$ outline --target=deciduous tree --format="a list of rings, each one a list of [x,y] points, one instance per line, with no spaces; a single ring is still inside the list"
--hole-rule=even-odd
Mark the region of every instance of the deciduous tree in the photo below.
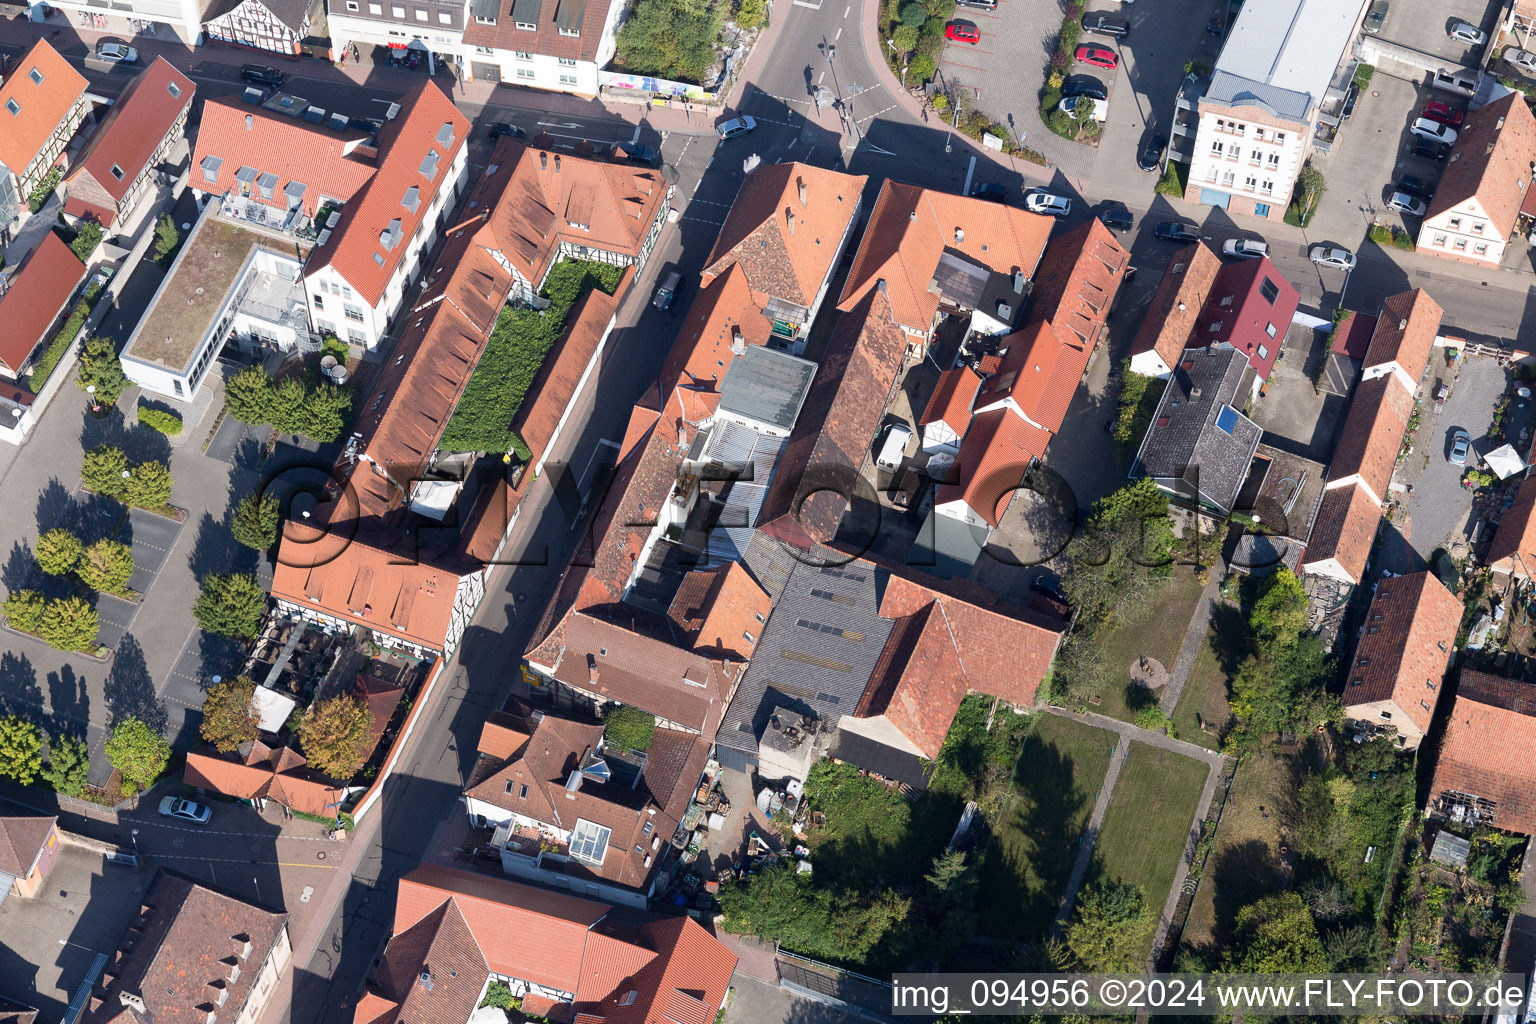
[[[1145,963],[1155,921],[1140,887],[1116,882],[1107,882],[1085,889],[1079,896],[1071,922],[1065,933],[1065,944],[1079,970],[1100,973],[1138,972]]]
[[[131,504],[150,510],[161,510],[169,507],[173,486],[173,479],[168,468],[163,462],[147,461],[134,466],[128,479],[125,483],[125,499]]]
[[[0,717],[0,775],[13,779],[22,785],[29,785],[37,776],[42,766],[42,736],[40,730],[30,722],[14,714]]]
[[[126,787],[141,790],[148,788],[166,768],[171,754],[171,745],[157,732],[139,718],[129,715],[116,725],[106,744],[106,752],[109,762],[123,777]]]
[[[38,774],[57,791],[70,796],[80,796],[88,782],[89,762],[88,748],[84,740],[65,734],[54,738],[49,744],[47,763]]]
[[[265,616],[267,595],[253,574],[245,573],[224,574],[212,573],[202,577],[199,596],[193,604],[193,613],[201,628],[216,634],[244,640],[256,639]]]
[[[48,574],[58,576],[66,575],[77,568],[83,551],[82,544],[78,537],[67,529],[55,528],[44,533],[40,536],[35,550],[35,554],[40,568]]]
[[[1241,908],[1236,915],[1234,942],[1227,955],[1227,968],[1241,973],[1307,973],[1324,972],[1332,969],[1332,961],[1323,946],[1310,911],[1299,892],[1287,891]]]
[[[259,719],[252,707],[254,684],[249,678],[241,676],[212,687],[206,693],[200,730],[203,739],[222,752],[230,752],[239,748],[242,744],[256,739],[258,735]]]
[[[32,590],[14,590],[8,595],[3,606],[3,613],[8,623],[14,628],[25,632],[38,633],[41,627],[47,604],[40,592]]]
[[[297,730],[304,755],[312,767],[339,780],[350,779],[362,766],[369,752],[366,747],[371,719],[367,706],[361,701],[349,695],[342,694],[318,702],[305,712],[300,721]]]
[[[168,265],[181,244],[180,234],[174,218],[168,213],[162,213],[157,221],[154,248],[154,259],[163,265]]]
[[[109,337],[93,336],[86,340],[80,362],[76,385],[83,391],[89,386],[95,386],[94,396],[97,401],[108,406],[115,404],[120,395],[131,383],[124,373],[113,339]]]

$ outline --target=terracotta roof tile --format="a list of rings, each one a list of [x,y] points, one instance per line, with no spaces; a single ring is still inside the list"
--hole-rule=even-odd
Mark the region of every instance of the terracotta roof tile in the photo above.
[[[657,956],[593,1008],[591,1017],[609,1024],[708,1024],[723,1001],[738,961],[736,956],[690,917],[681,916],[649,920],[640,928],[644,940]],[[637,993],[634,999],[628,1000],[628,991]]]
[[[1381,508],[1371,497],[1363,486],[1353,485],[1325,491],[1303,556],[1305,566],[1333,559],[1348,578],[1357,583],[1361,580],[1382,517]]]
[[[368,751],[372,753],[382,738],[396,709],[404,695],[403,687],[395,683],[358,672],[351,695],[366,704],[370,719]]]
[[[1514,501],[1502,514],[1487,555],[1487,564],[1493,570],[1519,576],[1536,577],[1536,477],[1527,477],[1520,485]]]
[[[1059,429],[1087,361],[1083,344],[1073,335],[1068,335],[1073,344],[1066,344],[1047,321],[1037,321],[1001,339],[998,351],[1001,361],[997,372],[987,378],[976,397],[974,408],[979,412],[992,408],[1002,408],[1001,404],[1010,400],[1020,413],[1038,427],[1053,432]]]
[[[87,174],[111,197],[120,202],[184,111],[191,105],[196,88],[194,83],[162,57],[156,57],[153,63],[126,86],[95,131],[85,149],[76,161],[68,179],[73,184]],[[111,172],[115,164],[123,173],[120,178]],[[115,210],[112,217],[101,222],[109,226],[115,218]]]
[[[579,155],[504,137],[490,156],[490,165],[471,195],[469,210],[487,210],[486,218],[476,231],[476,244],[500,253],[531,285],[539,285],[564,245],[581,246],[637,256],[651,226],[666,202],[669,188],[657,171],[622,162]]]
[[[1130,351],[1132,356],[1154,350],[1168,368],[1175,367],[1184,348],[1195,343],[1191,336],[1197,319],[1203,309],[1222,263],[1214,251],[1202,242],[1197,242],[1174,255],[1144,315]]]
[[[1407,425],[1413,411],[1413,396],[1389,375],[1369,380],[1359,385],[1349,407],[1329,469],[1329,481],[1341,480],[1357,474],[1380,502],[1386,499]]]
[[[1444,310],[1421,288],[1392,295],[1385,300],[1363,364],[1365,370],[1387,363],[1396,363],[1411,381],[1417,382],[1427,367]]]
[[[1049,321],[1063,345],[1075,345],[1091,355],[1129,263],[1129,254],[1097,218],[1051,241],[1033,274],[1033,286],[1028,314],[1029,319]],[[1081,366],[1070,380],[1072,389],[1082,375]]]
[[[1429,571],[1380,580],[1366,615],[1363,631],[1356,646],[1343,695],[1346,708],[1390,699],[1422,732],[1427,731],[1455,642],[1463,605]]]
[[[55,130],[87,90],[89,82],[45,40],[40,39],[12,65],[11,72],[0,86],[0,110],[4,115],[4,130],[0,132],[0,162],[19,175],[27,169]],[[13,101],[19,109],[13,114],[7,104]],[[34,69],[42,80],[38,82],[31,76]]]
[[[391,1024],[396,1019],[399,1009],[399,1004],[372,991],[365,991],[360,998],[354,1010],[353,1024]]]
[[[53,831],[57,818],[50,816],[2,816],[0,820],[0,871],[13,876],[26,878],[44,845]]]
[[[389,281],[409,251],[412,240],[441,187],[448,181],[449,169],[466,143],[470,123],[434,82],[425,81],[409,90],[399,101],[401,108],[395,119],[386,121],[377,138],[378,159],[375,173],[342,211],[341,220],[326,243],[315,250],[305,271],[309,275],[328,264],[372,305],[379,306]],[[402,203],[411,188],[419,190],[419,199],[414,210]],[[438,156],[435,174],[422,173],[430,153]],[[382,236],[393,227],[395,242],[387,245]]]
[[[41,241],[11,278],[10,287],[0,299],[0,322],[6,325],[0,336],[0,372],[15,377],[65,309],[86,272],[86,268],[56,233],[49,231],[44,233]]]
[[[756,302],[761,307],[772,297],[810,308],[831,272],[842,239],[856,216],[860,197],[867,178],[793,162],[780,164],[761,164],[749,174],[739,190],[703,269],[704,280],[712,280],[731,266],[740,266],[744,271]]]
[[[278,748],[268,760],[244,764],[236,754],[221,754],[208,749],[189,752],[186,757],[183,781],[187,785],[205,789],[246,800],[268,797],[297,811],[324,816],[334,816],[344,793],[344,787],[308,768],[302,757],[294,761],[286,748]]]
[[[1001,273],[1034,274],[1053,226],[1053,219],[980,199],[951,195],[887,179],[871,213],[837,307],[847,312],[856,309],[881,279],[887,282],[891,320],[925,333],[931,328],[939,297],[927,289],[945,247],[956,249]]]
[[[242,1007],[263,975],[261,969],[285,928],[287,915],[260,908],[162,868],[138,901],[147,910],[126,939],[119,959],[101,990],[102,1004],[96,1012],[87,1011],[82,1019],[88,1024],[101,1024],[125,1012],[118,994],[128,992],[140,996],[146,1009],[142,1019],[162,1024],[206,1024],[210,1012],[218,1009],[220,990],[225,994],[224,1005]],[[232,965],[242,968],[232,981]]]
[[[1514,93],[1468,113],[1425,217],[1425,223],[1474,200],[1493,225],[1493,236],[1505,239],[1514,231],[1516,216],[1532,179],[1530,164],[1536,160],[1536,119],[1520,94]]]
[[[678,419],[693,425],[712,417],[719,403],[719,388],[735,356],[733,348],[767,344],[773,329],[752,297],[744,269],[733,263],[720,275],[703,284],[691,303],[675,342],[664,363],[654,390],[647,390],[640,402],[648,408],[660,411],[664,408],[669,420]]]
[[[1377,317],[1349,310],[1335,327],[1330,350],[1334,354],[1346,356],[1362,361],[1366,358],[1377,323]]]
[[[919,426],[942,421],[957,433],[963,435],[972,418],[973,403],[982,385],[982,378],[975,371],[966,365],[945,370],[939,377],[925,410],[917,421]]]
[[[1490,824],[1496,829],[1530,835],[1536,832],[1536,738],[1536,685],[1464,669],[1461,673],[1456,697],[1441,741],[1430,791],[1430,806],[1453,794],[1493,802]]]
[[[1047,431],[1031,424],[1009,409],[1001,408],[975,416],[962,442],[958,459],[959,483],[942,485],[938,490],[936,500],[941,504],[959,500],[993,526],[997,526],[1031,463],[1044,455],[1050,436]]]
[[[722,565],[688,573],[681,584],[669,610],[669,616],[691,640],[694,649],[715,656],[749,660],[774,602],[739,563],[729,562]]]
[[[968,689],[963,668],[943,605],[935,602],[897,621],[855,712],[856,717],[884,716],[930,760],[936,759],[955,714]]]
[[[406,931],[391,938],[375,976],[376,986],[391,1005],[399,1005],[396,1018],[414,1024],[464,1024],[476,1008],[490,968],[456,901],[450,899]]]
[[[512,758],[530,738],[531,730],[523,719],[502,711],[493,711],[483,724],[476,750],[484,755],[504,760]]]
[[[782,540],[803,547],[832,540],[848,504],[839,492],[851,489],[866,457],[904,360],[908,339],[892,321],[887,289],[870,289],[858,303],[839,318],[802,409],[782,453],[759,514],[759,527]]]
[[[363,132],[334,132],[302,120],[272,113],[234,98],[209,98],[201,105],[189,180],[190,188],[220,196],[238,190],[237,174],[243,166],[278,176],[271,200],[263,199],[258,189],[248,199],[281,212],[288,208],[288,185],[296,182],[305,186],[300,202],[305,215],[314,217],[322,195],[348,204],[375,173],[375,150],[365,145],[369,136]],[[208,181],[206,171],[213,170],[215,181]]]

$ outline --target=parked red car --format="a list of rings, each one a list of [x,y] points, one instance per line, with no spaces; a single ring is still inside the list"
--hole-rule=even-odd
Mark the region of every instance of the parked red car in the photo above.
[[[1426,103],[1422,116],[1435,121],[1452,127],[1459,126],[1464,118],[1464,112],[1458,109],[1454,109],[1442,102],[1432,100]]]
[[[1105,69],[1112,70],[1118,66],[1119,60],[1118,56],[1114,51],[1104,47],[1086,44],[1078,47],[1075,52],[1075,57],[1078,62]]]
[[[945,31],[946,38],[950,40],[975,44],[979,41],[980,36],[977,27],[968,23],[954,22],[947,25]]]

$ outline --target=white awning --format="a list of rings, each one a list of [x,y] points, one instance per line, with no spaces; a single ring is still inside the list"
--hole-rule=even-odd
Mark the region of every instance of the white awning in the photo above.
[[[1512,445],[1506,444],[1489,453],[1484,458],[1489,467],[1501,480],[1509,478],[1522,471],[1527,467]]]
[[[296,702],[293,698],[263,686],[259,686],[254,689],[251,704],[253,710],[259,718],[259,728],[262,732],[275,733],[281,729],[295,708]]]

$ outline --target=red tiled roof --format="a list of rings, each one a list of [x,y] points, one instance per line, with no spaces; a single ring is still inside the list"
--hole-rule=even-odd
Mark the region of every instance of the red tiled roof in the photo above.
[[[1348,673],[1343,698],[1346,708],[1390,699],[1422,732],[1427,731],[1451,655],[1464,606],[1429,570],[1395,578],[1386,578],[1378,583]]]
[[[792,161],[784,164],[762,164],[749,174],[737,194],[703,269],[704,281],[712,280],[733,265],[743,268],[757,305],[761,306],[773,297],[810,308],[831,272],[838,245],[856,215],[860,196],[867,179]]]
[[[1011,399],[1021,413],[1037,426],[1053,433],[1059,429],[1086,363],[1086,352],[1076,336],[1068,335],[1076,344],[1065,344],[1047,321],[1037,321],[1002,339],[998,351],[1001,361],[997,372],[985,380],[973,406],[979,412]]]
[[[1299,294],[1267,257],[1225,264],[1219,271],[1190,341],[1192,348],[1220,343],[1229,345],[1247,355],[1250,366],[1260,378],[1267,380],[1280,351],[1299,303]],[[1276,292],[1273,300],[1265,296],[1265,285]]]
[[[739,563],[729,562],[722,565],[688,573],[680,585],[669,610],[669,616],[691,638],[694,649],[720,657],[734,657],[743,661],[749,660],[774,602]]]
[[[945,370],[939,377],[928,403],[918,422],[919,426],[942,421],[962,436],[970,422],[975,398],[982,385],[982,378],[968,365]]]
[[[399,1004],[370,990],[363,993],[354,1010],[353,1024],[389,1024],[396,1019],[399,1008]]]
[[[1382,517],[1381,508],[1358,483],[1325,491],[1303,556],[1305,565],[1335,559],[1348,577],[1357,584],[1361,579]]]
[[[0,334],[0,371],[16,377],[28,358],[64,310],[86,272],[84,265],[58,235],[49,230],[11,279],[10,287],[0,299],[0,323],[6,326]]]
[[[1075,345],[1086,352],[1071,379],[1059,381],[1072,392],[1098,339],[1129,262],[1129,254],[1097,218],[1055,239],[1047,246],[1034,274],[1029,311],[1029,319],[1049,321],[1064,346]]]
[[[1513,503],[1502,513],[1487,555],[1487,565],[1494,570],[1520,576],[1536,577],[1536,477],[1527,477],[1521,483]]]
[[[739,264],[733,264],[704,284],[691,302],[675,342],[664,363],[655,388],[646,390],[640,404],[659,411],[664,407],[670,419],[680,417],[685,423],[696,424],[712,417],[719,403],[719,387],[735,355],[733,348],[767,344],[773,329],[753,298],[745,272]]]
[[[1364,369],[1394,361],[1411,380],[1417,382],[1427,367],[1444,310],[1421,288],[1392,295],[1384,301],[1370,345],[1364,357]]]
[[[1001,273],[1034,275],[1053,225],[1053,219],[980,199],[951,195],[887,179],[872,210],[838,304],[840,310],[853,311],[881,280],[886,281],[890,310],[886,315],[897,323],[926,333],[932,324],[939,297],[928,289],[944,249],[952,248]]]
[[[305,273],[312,276],[320,267],[331,266],[371,305],[379,305],[390,280],[407,253],[420,223],[428,214],[437,192],[448,180],[451,166],[466,142],[471,123],[433,81],[425,81],[405,93],[398,116],[384,124],[377,137],[378,167],[359,193],[344,207],[340,222],[326,243],[314,251]],[[419,199],[414,211],[402,203],[410,188],[418,189]],[[423,174],[424,163],[432,152],[439,156],[434,174]],[[386,246],[381,235],[395,227],[395,244]]]
[[[1346,313],[1336,326],[1331,341],[1330,352],[1364,361],[1366,357],[1377,323],[1377,317],[1351,311]]]
[[[162,868],[135,905],[141,908],[111,968],[103,976],[103,981],[82,1020],[88,1024],[122,1019],[152,1021],[156,1024],[204,1024],[221,1001],[234,1008],[243,1007],[264,975],[262,969],[284,931],[288,915],[258,907]],[[119,994],[137,994],[146,1009],[142,1016],[125,1009]],[[231,969],[231,963],[241,967],[237,977]]]
[[[0,88],[0,112],[4,113],[3,129],[0,133],[0,162],[18,175],[24,172],[43,149],[48,139],[87,90],[89,82],[45,40],[40,39],[14,63]],[[19,109],[14,115],[5,104],[14,100]],[[39,83],[32,78],[33,70],[43,80]]]
[[[593,1009],[591,1018],[610,1024],[710,1024],[723,1001],[738,961],[736,956],[690,917],[682,916],[649,920],[640,928],[644,940],[657,953],[653,959],[615,988]],[[627,994],[631,990],[637,994],[631,1001]]]
[[[351,695],[366,705],[370,719],[368,750],[370,754],[375,750],[404,694],[403,686],[358,672]]]
[[[110,227],[115,221],[117,214],[116,209],[87,202],[77,196],[71,196],[65,200],[63,211],[65,215],[70,217],[94,220],[103,226]]]
[[[494,711],[483,724],[476,750],[486,756],[504,760],[512,758],[530,738],[531,732],[523,720],[502,711]]]
[[[1520,93],[1513,93],[1469,113],[1459,131],[1451,156],[1424,219],[1426,223],[1475,199],[1493,226],[1492,237],[1507,238],[1514,230],[1516,215],[1532,182],[1531,162],[1536,161],[1536,120]]]
[[[374,1019],[383,1014],[403,1024],[464,1024],[475,1010],[491,968],[456,901],[448,900],[405,932],[392,936],[375,976],[375,985],[391,998],[365,993],[375,1000],[367,1011]],[[354,1013],[354,1024],[365,1024],[364,1007],[361,1001]],[[430,976],[430,985],[422,981],[423,972]]]
[[[657,171],[628,163],[605,160],[503,137],[489,159],[496,172],[484,174],[470,198],[470,210],[483,209],[488,214],[476,232],[476,243],[499,253],[532,285],[539,285],[564,244],[637,256],[646,236],[666,199],[668,187]]]
[[[1204,307],[1222,263],[1214,251],[1202,242],[1196,242],[1173,256],[1143,317],[1130,351],[1133,356],[1154,350],[1168,368],[1176,366],[1184,349],[1196,343],[1192,336],[1196,321]]]
[[[28,876],[44,845],[52,834],[57,818],[53,816],[0,816],[0,872],[24,879]]]
[[[1349,407],[1329,469],[1329,480],[1339,480],[1358,473],[1380,502],[1386,499],[1407,425],[1413,411],[1413,396],[1391,375],[1374,378],[1359,385]]]
[[[298,119],[272,113],[235,98],[209,98],[201,106],[189,180],[190,188],[220,196],[238,190],[237,172],[247,165],[260,173],[274,173],[278,179],[271,200],[263,199],[257,189],[251,186],[249,199],[282,212],[289,206],[285,190],[292,181],[306,185],[300,201],[305,215],[315,216],[322,195],[348,204],[375,173],[375,150],[364,145],[369,136],[361,132],[334,132]],[[213,183],[205,177],[205,163],[211,157],[220,161]]]
[[[1029,423],[1011,410],[1001,408],[975,416],[962,442],[958,459],[959,483],[942,485],[936,494],[939,504],[960,500],[994,527],[998,525],[1027,469],[1033,460],[1043,456],[1050,438],[1049,432]]]
[[[127,85],[96,130],[84,151],[75,163],[68,180],[72,182],[87,174],[114,199],[120,202],[184,111],[191,105],[196,85],[161,56]],[[121,178],[111,172],[115,164],[123,173]],[[111,219],[101,222],[110,226]]]
[[[892,574],[887,579],[878,610],[882,617],[896,619],[912,615],[932,603],[941,607],[969,689],[998,697],[1020,708],[1033,705],[1039,686],[1048,673],[1065,623],[1047,624],[1036,614],[1004,602],[994,590],[963,580],[941,580],[905,566],[888,566]]]
[[[528,18],[527,12],[519,11],[523,18],[513,18],[514,0],[498,0],[499,7],[492,25],[482,24],[478,18],[465,20],[464,45],[538,54],[542,56],[583,61],[594,61],[604,36],[603,29],[613,3],[620,0],[542,0],[534,9],[538,12],[532,23],[537,26],[535,31],[517,29],[517,22]],[[574,36],[562,35],[560,25],[577,26],[578,34]]]
[[[236,754],[222,754],[207,750],[189,752],[185,757],[184,784],[247,800],[269,797],[297,811],[324,816],[335,816],[345,788],[308,768],[303,758],[289,748],[278,748],[269,759],[243,763]]]
[[[848,503],[837,490],[851,488],[864,461],[905,358],[907,339],[892,320],[888,289],[870,289],[858,303],[839,318],[802,409],[783,450],[759,514],[759,527],[781,540],[801,547],[831,541]]]
[[[1431,806],[1451,793],[1493,802],[1491,825],[1497,829],[1529,835],[1536,834],[1536,686],[1464,668],[1438,753],[1430,793]]]
[[[896,621],[869,682],[854,713],[856,717],[884,716],[930,760],[936,759],[955,714],[967,690],[963,667],[943,606],[936,601]]]

